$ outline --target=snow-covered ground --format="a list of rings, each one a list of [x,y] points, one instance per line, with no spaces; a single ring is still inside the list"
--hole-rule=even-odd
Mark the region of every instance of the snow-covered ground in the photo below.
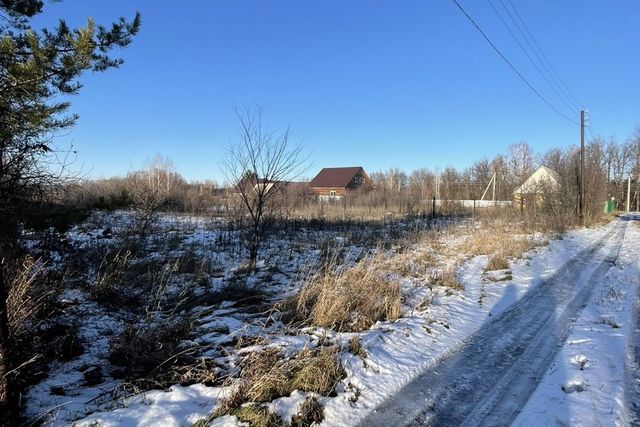
[[[357,334],[367,355],[365,359],[344,351],[340,357],[348,376],[337,386],[337,396],[319,398],[325,408],[323,426],[355,425],[388,398],[421,373],[456,351],[489,320],[503,312],[554,273],[572,257],[594,244],[608,232],[608,226],[574,231],[526,253],[522,258],[511,260],[507,271],[484,272],[489,257],[450,253],[438,261],[442,264],[461,262],[456,274],[465,289],[456,291],[432,286],[429,277],[396,274],[405,297],[403,317],[393,322],[379,322],[370,329]],[[570,338],[555,362],[556,372],[552,369],[517,421],[522,425],[538,424],[543,415],[550,425],[558,421],[570,423],[588,419],[595,408],[604,425],[628,421],[629,416],[623,412],[624,397],[611,391],[623,369],[629,308],[632,304],[638,278],[639,228],[630,227],[620,253],[620,263],[610,271],[611,283],[597,288],[591,302],[578,321]],[[49,392],[52,387],[79,381],[87,357],[104,361],[106,340],[96,325],[84,334],[92,337],[94,345],[79,359],[53,369],[49,378],[31,390],[28,397],[28,413],[35,417],[42,413],[58,415],[45,418],[50,425],[65,425],[76,419],[74,426],[178,426],[189,425],[211,414],[219,401],[229,393],[229,387],[209,387],[199,384],[184,387],[176,385],[167,390],[155,390],[124,399],[108,401],[114,383],[81,388],[64,396],[55,396]],[[195,307],[194,312],[202,309],[200,345],[222,345],[236,335],[260,333],[272,344],[293,351],[316,345],[321,337],[344,347],[356,333],[339,333],[318,328],[308,328],[295,335],[285,334],[280,323],[265,328],[263,319],[248,316],[232,304],[213,310]],[[297,291],[296,271],[319,256],[318,241],[348,242],[340,233],[332,232],[304,238],[310,245],[290,248],[291,243],[281,239],[271,240],[267,251],[269,262],[279,266],[278,272],[268,274],[273,292],[280,298]],[[208,249],[219,237],[220,225],[200,220],[179,220],[168,218],[164,223],[188,222],[189,231],[180,235],[181,243]],[[267,405],[287,422],[308,394],[296,391]],[[408,246],[403,254],[406,264],[433,249],[427,242]],[[212,259],[225,268],[224,275],[238,266],[239,258],[221,253],[212,253]],[[91,312],[90,322],[118,330],[117,320],[98,312]],[[461,236],[443,231],[442,244],[454,246]],[[213,425],[240,425],[234,417],[227,416],[213,420]],[[574,384],[588,384],[587,392],[568,392]],[[358,252],[362,247],[351,245],[346,247],[346,252]],[[213,278],[210,285],[219,287],[223,278]],[[567,418],[561,414],[583,413]],[[233,357],[216,359],[228,363]],[[253,277],[257,283],[266,276]],[[619,364],[610,362],[619,355]],[[617,414],[604,416],[607,410]],[[80,232],[75,240],[83,240]]]
[[[633,344],[630,339],[633,322],[633,309],[640,283],[640,222],[634,222],[628,227],[615,264],[611,266],[603,281],[596,286],[591,298],[581,315],[576,319],[569,337],[560,350],[545,376],[514,424],[518,426],[543,425],[597,425],[601,426],[630,425],[636,421],[629,412],[630,404],[627,389],[628,373],[625,368],[628,350]]]

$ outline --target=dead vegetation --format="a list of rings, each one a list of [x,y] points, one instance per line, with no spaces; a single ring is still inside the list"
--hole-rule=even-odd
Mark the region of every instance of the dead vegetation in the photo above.
[[[504,257],[513,258],[521,257],[524,252],[526,252],[536,245],[533,239],[528,235],[515,235],[511,232],[507,230],[501,230],[497,227],[494,229],[483,228],[472,233],[458,248],[461,252],[472,256],[479,255],[488,255],[499,254]]]
[[[238,418],[239,422],[247,423],[253,427],[283,427],[285,425],[280,417],[266,407],[258,404],[250,403],[235,408],[230,411],[228,415],[232,415]]]
[[[338,360],[339,350],[335,345],[316,349],[304,349],[292,358],[285,359],[278,348],[268,348],[261,351],[248,353],[239,363],[240,372],[239,377],[234,383],[235,388],[231,395],[222,401],[214,413],[213,418],[225,415],[247,415],[246,410],[253,414],[257,411],[265,415],[263,408],[255,404],[268,402],[280,397],[288,396],[295,390],[310,392],[324,396],[333,395],[336,385],[347,375]],[[309,402],[307,411],[317,416],[318,412],[317,406]],[[246,421],[251,423],[256,421]]]
[[[431,285],[447,288],[451,290],[460,290],[464,289],[464,285],[460,282],[456,276],[454,266],[449,266],[439,269],[433,270],[431,280]]]
[[[367,255],[351,267],[341,268],[333,263],[320,271],[311,275],[298,295],[285,302],[284,308],[290,310],[289,314],[294,321],[316,326],[325,327],[340,331],[361,331],[369,328],[376,322],[382,320],[394,321],[401,315],[402,297],[399,285],[375,267],[384,263],[383,254]]]
[[[26,333],[30,328],[30,321],[38,317],[45,310],[53,291],[45,289],[38,283],[38,279],[42,275],[44,266],[41,262],[30,257],[26,257],[18,268],[16,273],[9,286],[9,290],[7,298],[7,313],[9,330],[15,335],[20,335]]]
[[[316,425],[322,422],[324,418],[324,409],[316,397],[307,397],[299,407],[296,414],[292,419],[291,424],[292,427],[311,427],[312,425]]]
[[[114,377],[126,380],[132,391],[137,392],[155,388],[163,389],[174,384],[188,385],[198,383],[213,385],[219,382],[218,370],[213,361],[196,357],[196,347],[182,344],[191,336],[191,325],[188,321],[180,319],[169,319],[159,323],[147,322],[130,325],[121,333],[111,338],[109,360],[116,369],[111,373]]]
[[[489,258],[485,271],[505,270],[509,268],[509,263],[507,257],[502,253],[496,253]]]
[[[403,277],[409,277],[418,278],[427,276],[431,270],[438,265],[438,260],[433,250],[430,246],[425,250],[411,251],[407,251],[395,254],[386,260],[385,265],[380,269],[397,274]]]
[[[358,336],[354,336],[348,340],[348,351],[354,355],[360,357],[363,361],[367,358],[367,354],[365,350],[362,345],[360,338]]]
[[[8,293],[6,303],[9,334],[7,341],[10,345],[6,358],[12,362],[13,370],[6,375],[16,384],[18,389],[22,390],[31,385],[36,383],[47,375],[50,363],[55,361],[64,362],[71,360],[83,352],[84,346],[78,334],[78,323],[76,319],[70,319],[63,315],[63,308],[57,302],[61,277],[48,270],[42,260],[26,256],[15,259],[11,266],[13,275],[8,285]]]
[[[96,279],[90,284],[89,293],[91,299],[113,310],[120,311],[124,310],[149,317],[158,312],[172,313],[185,306],[192,290],[190,285],[206,276],[208,263],[206,257],[199,257],[190,251],[178,257],[147,257],[142,254],[137,254],[125,245],[106,251],[97,270]]]

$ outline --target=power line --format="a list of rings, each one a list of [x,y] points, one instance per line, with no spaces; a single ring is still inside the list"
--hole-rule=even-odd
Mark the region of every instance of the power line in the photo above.
[[[515,13],[516,16],[540,53],[540,54],[544,60],[548,65],[552,72],[551,76],[555,76],[560,83],[564,88],[566,92],[575,102],[580,110],[583,105],[580,101],[572,92],[557,72],[540,46],[515,6],[512,0],[508,0],[511,7]]]
[[[499,0],[500,3],[503,9],[507,14],[510,20],[526,43],[530,50],[533,54],[546,73],[551,79],[551,81],[545,78],[545,80],[552,88],[558,97],[572,110],[579,111],[581,108],[579,103],[575,103],[558,81],[554,75],[544,62],[534,46],[532,42],[523,29],[526,26],[521,16],[519,19],[521,24],[517,21],[503,0]]]
[[[491,0],[487,0],[492,9],[497,16],[521,49],[545,81],[558,97],[570,110],[577,110],[574,106],[570,105],[562,94],[561,94],[547,77],[538,64],[532,57],[519,39],[515,34],[496,8]],[[505,7],[503,2],[500,0],[503,7],[507,12],[510,18],[525,40],[528,41],[511,15]],[[535,51],[531,50],[536,55]]]
[[[502,59],[520,78],[541,100],[562,117],[574,124],[578,124],[579,123],[564,114],[554,106],[541,94],[529,82],[515,67],[496,46],[488,37],[475,21],[458,2],[457,0],[452,0],[452,1],[474,26]]]

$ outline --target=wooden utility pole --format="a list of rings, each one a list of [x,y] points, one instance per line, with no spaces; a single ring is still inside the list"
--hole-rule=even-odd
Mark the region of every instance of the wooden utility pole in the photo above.
[[[492,199],[495,206],[496,196],[496,183],[497,173],[494,169],[493,180]]]
[[[579,201],[578,205],[579,223],[581,226],[584,225],[584,173],[585,155],[584,140],[585,118],[585,111],[581,109],[580,117],[581,115],[581,136],[580,155],[579,178]]]
[[[628,182],[627,194],[626,203],[626,212],[630,212],[630,200],[631,182],[631,178],[629,175]]]

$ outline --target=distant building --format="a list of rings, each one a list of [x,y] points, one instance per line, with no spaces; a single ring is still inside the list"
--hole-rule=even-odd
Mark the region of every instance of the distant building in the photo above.
[[[557,190],[560,186],[560,178],[557,172],[543,165],[538,168],[532,175],[528,177],[523,184],[516,188],[513,192],[514,203],[518,205],[532,199],[537,203],[542,202],[544,193],[550,191]]]
[[[240,180],[234,187],[235,193],[242,193],[249,194],[252,190],[256,192],[256,194],[264,190],[265,194],[275,190],[281,190],[285,188],[288,183],[284,181],[269,181],[262,179],[257,179],[253,177],[245,177]]]
[[[311,193],[321,198],[342,198],[350,192],[358,190],[370,190],[374,188],[374,184],[361,166],[356,167],[323,168],[309,184],[309,189]]]

